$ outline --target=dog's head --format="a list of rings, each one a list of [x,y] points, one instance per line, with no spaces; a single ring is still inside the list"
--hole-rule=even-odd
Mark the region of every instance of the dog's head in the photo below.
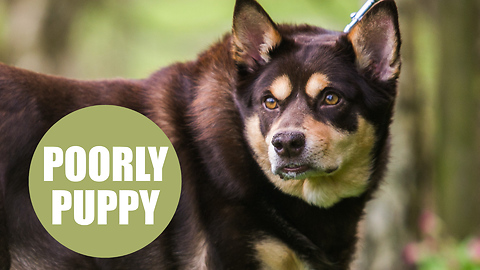
[[[400,38],[396,5],[392,0],[379,1],[349,33],[335,32],[311,26],[292,26],[275,24],[255,0],[238,0],[235,8],[232,41],[232,55],[239,69],[239,82],[235,93],[238,106],[245,124],[245,135],[257,162],[271,182],[282,191],[318,206],[328,208],[344,198],[359,196],[369,188],[378,153],[385,147],[396,94],[396,84],[400,68]]]

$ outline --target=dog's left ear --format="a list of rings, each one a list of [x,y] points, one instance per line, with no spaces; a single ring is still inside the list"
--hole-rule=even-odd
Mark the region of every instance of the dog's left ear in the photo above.
[[[281,40],[281,36],[278,31],[276,25],[260,5],[255,0],[236,0],[233,22],[232,56],[238,65],[246,67],[250,71],[254,70],[258,65],[262,65],[269,62],[271,50],[280,44]]]
[[[401,63],[400,58],[400,48],[401,42],[399,28],[397,8],[394,0],[386,0],[376,3],[350,31],[347,36],[353,46],[355,53],[357,66],[361,72],[381,81],[386,81],[395,80],[399,77]]]

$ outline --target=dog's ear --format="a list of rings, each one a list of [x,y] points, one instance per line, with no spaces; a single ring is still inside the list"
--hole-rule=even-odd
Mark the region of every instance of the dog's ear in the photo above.
[[[347,35],[352,45],[355,52],[357,65],[361,72],[381,81],[396,80],[399,75],[401,62],[400,59],[400,48],[401,42],[399,29],[397,8],[394,0],[385,0],[377,3],[367,12],[357,25],[355,25]]]
[[[232,56],[238,65],[246,67],[250,71],[254,70],[258,65],[262,65],[269,62],[271,50],[280,44],[281,40],[281,36],[278,31],[276,25],[260,5],[255,0],[236,0],[233,22]]]

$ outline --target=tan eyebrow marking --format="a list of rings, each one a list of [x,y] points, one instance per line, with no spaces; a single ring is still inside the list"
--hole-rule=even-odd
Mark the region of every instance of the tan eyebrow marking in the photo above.
[[[282,101],[286,99],[291,93],[292,91],[292,87],[291,82],[288,76],[287,75],[283,75],[281,76],[276,78],[273,82],[270,87],[270,90],[273,95],[277,100]]]
[[[330,83],[329,79],[328,78],[325,74],[319,73],[314,73],[309,79],[307,83],[305,88],[307,95],[311,97],[312,98],[316,98],[319,93],[327,87]]]

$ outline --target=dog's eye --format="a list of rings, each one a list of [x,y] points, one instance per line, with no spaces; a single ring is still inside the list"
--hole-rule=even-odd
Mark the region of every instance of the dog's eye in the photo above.
[[[272,97],[268,97],[264,99],[264,103],[263,101],[265,107],[270,110],[274,110],[274,109],[278,108],[278,103],[276,99]]]
[[[337,105],[339,103],[340,99],[341,98],[337,95],[332,93],[328,94],[327,94],[324,99],[324,103],[328,105]]]

